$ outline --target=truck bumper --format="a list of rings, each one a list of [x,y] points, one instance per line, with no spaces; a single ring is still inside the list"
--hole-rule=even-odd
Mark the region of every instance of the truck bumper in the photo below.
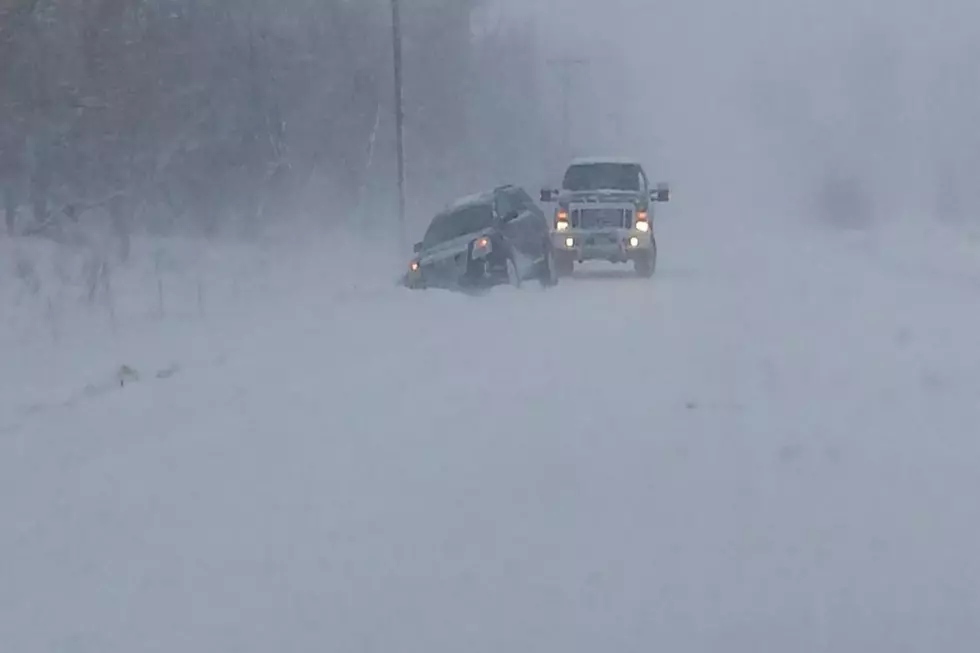
[[[612,262],[626,262],[649,256],[654,250],[653,235],[649,232],[623,229],[598,231],[569,229],[564,231],[552,233],[552,240],[557,256],[581,262],[592,260],[604,260]]]

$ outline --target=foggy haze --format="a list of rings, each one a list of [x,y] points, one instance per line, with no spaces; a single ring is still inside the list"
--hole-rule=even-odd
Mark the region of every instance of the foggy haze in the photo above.
[[[411,219],[422,221],[442,200],[485,183],[543,184],[570,155],[608,152],[646,158],[657,174],[721,210],[735,197],[775,205],[801,219],[819,201],[829,174],[858,179],[881,217],[911,213],[960,217],[976,210],[965,188],[977,173],[980,100],[974,79],[980,40],[976,7],[970,2],[781,1],[497,0],[449,3],[426,0],[405,7],[406,152]],[[56,0],[36,4],[7,0],[3,11],[0,109],[5,197],[35,212],[34,223],[96,207],[117,212],[116,229],[263,228],[266,209],[310,215],[324,199],[364,216],[393,211],[394,135],[389,19],[387,2],[202,3],[172,3],[139,13],[124,3],[103,2],[84,8]],[[568,108],[570,142],[565,146],[561,57],[584,60],[570,70]]]
[[[398,0],[403,61],[405,216],[400,215],[392,0],[0,0],[0,653],[524,653],[974,653],[980,640],[980,437],[980,194],[980,3],[965,0]],[[653,183],[669,182],[669,199],[628,165],[619,186],[546,201],[576,156],[634,157]],[[573,221],[598,205],[617,217],[590,231]],[[441,210],[467,196],[465,218]],[[444,238],[426,231],[438,212]]]
[[[980,87],[976,84],[980,50],[980,10],[971,2],[804,1],[754,0],[736,3],[717,0],[664,1],[614,0],[600,3],[566,0],[503,2],[512,13],[534,15],[542,45],[550,57],[575,56],[589,59],[589,66],[575,75],[576,151],[612,146],[643,153],[680,187],[696,187],[700,200],[762,204],[776,203],[785,210],[805,213],[827,168],[842,168],[862,179],[877,200],[886,219],[934,211],[953,178],[964,184],[980,173],[976,154],[980,131]],[[546,98],[552,116],[559,115],[559,89],[552,75]]]

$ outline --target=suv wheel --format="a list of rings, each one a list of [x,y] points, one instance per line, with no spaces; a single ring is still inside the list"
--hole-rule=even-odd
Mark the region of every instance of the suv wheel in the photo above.
[[[510,257],[507,259],[506,266],[507,276],[509,285],[516,288],[520,288],[521,284],[521,279],[514,258]]]

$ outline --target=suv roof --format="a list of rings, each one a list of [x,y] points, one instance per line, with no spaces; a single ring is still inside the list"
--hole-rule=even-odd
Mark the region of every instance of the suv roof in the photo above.
[[[615,164],[641,166],[641,162],[636,159],[625,157],[618,157],[612,156],[600,157],[595,156],[591,157],[579,157],[572,160],[569,166],[584,165]]]
[[[472,205],[490,203],[494,199],[495,191],[484,191],[482,192],[473,194],[458,198],[448,204],[442,211],[450,211],[466,207]]]
[[[442,211],[452,211],[472,205],[492,203],[499,194],[509,192],[519,192],[523,189],[513,184],[505,184],[490,190],[483,191],[458,198],[449,203]]]

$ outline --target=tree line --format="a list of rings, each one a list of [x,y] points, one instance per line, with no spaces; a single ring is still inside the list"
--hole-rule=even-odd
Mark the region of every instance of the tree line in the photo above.
[[[390,193],[393,164],[391,12],[387,0],[0,0],[0,186],[7,229],[12,233],[43,233],[69,221],[82,221],[92,208],[103,209],[120,235],[143,229],[211,232],[231,226],[249,229],[298,213],[323,213],[323,220],[344,221],[368,201]],[[417,198],[448,193],[484,180],[506,182],[530,174],[552,145],[538,106],[534,31],[529,25],[504,23],[476,32],[471,25],[481,0],[415,0],[403,3],[406,137],[410,184]]]

